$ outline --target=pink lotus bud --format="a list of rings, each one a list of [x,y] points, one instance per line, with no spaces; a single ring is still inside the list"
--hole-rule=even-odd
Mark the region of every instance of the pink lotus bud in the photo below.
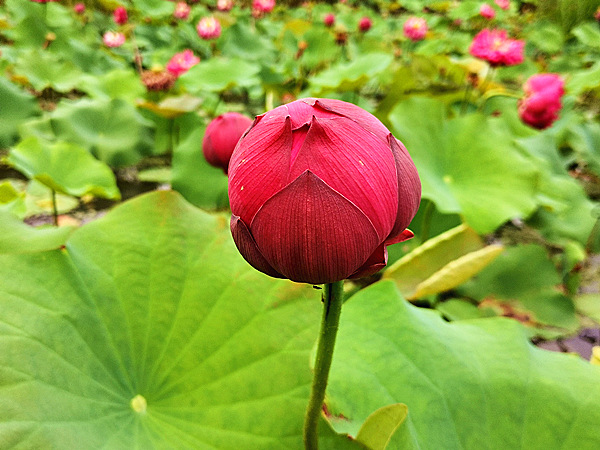
[[[173,14],[174,17],[178,19],[184,20],[188,18],[189,14],[190,14],[191,8],[187,3],[183,2],[178,2],[175,7]]]
[[[326,26],[329,27],[333,26],[335,23],[335,15],[331,13],[329,13],[325,15],[323,21]]]
[[[220,11],[230,11],[233,7],[234,3],[233,0],[218,0],[217,3],[217,9]]]
[[[210,122],[206,129],[202,144],[203,153],[205,158],[210,165],[221,168],[227,174],[230,159],[236,145],[241,137],[253,122],[251,119],[237,112],[229,112],[219,116]]]
[[[119,32],[111,31],[107,31],[103,36],[103,40],[104,44],[108,47],[119,47],[124,44],[126,39],[124,34]]]
[[[82,14],[84,13],[86,9],[85,4],[81,3],[76,3],[73,8],[74,12],[78,14]]]
[[[413,41],[419,41],[424,39],[428,30],[426,19],[415,17],[414,16],[407,19],[403,26],[403,32],[406,37]]]
[[[234,240],[240,252],[253,267],[271,276],[314,284],[329,283],[350,277],[357,278],[375,273],[387,264],[387,246],[411,238],[413,233],[406,229],[418,209],[421,195],[421,185],[417,171],[406,149],[377,118],[355,105],[338,100],[306,98],[276,108],[258,117],[236,145],[229,166],[229,196],[232,213],[231,228]]]
[[[488,19],[492,19],[495,17],[496,13],[494,9],[489,4],[485,3],[481,5],[480,10],[480,15],[485,18]]]
[[[523,122],[537,129],[543,129],[549,127],[552,123],[558,119],[558,113],[562,107],[561,98],[564,94],[564,80],[557,74],[548,73],[534,75],[527,80],[523,87],[525,95],[519,102],[518,112],[520,117]]]
[[[115,9],[113,13],[113,18],[115,23],[119,25],[122,25],[128,22],[128,17],[127,10],[123,7],[120,6]]]
[[[186,72],[195,65],[200,62],[200,59],[193,54],[192,50],[187,49],[180,53],[175,54],[169,61],[166,66],[166,68],[169,72],[177,77]]]
[[[504,10],[508,10],[510,6],[510,0],[495,0],[496,5],[502,9]]]
[[[600,22],[600,8],[599,6],[594,15],[594,17],[596,20],[596,21]]]
[[[198,23],[196,28],[199,36],[203,39],[207,40],[216,39],[221,35],[221,27],[219,21],[214,17],[211,16],[202,18]]]
[[[369,31],[372,26],[372,21],[369,17],[365,16],[360,19],[359,24],[359,30],[364,33],[365,32]]]
[[[525,41],[519,40],[509,39],[505,30],[494,30],[484,29],[475,36],[469,49],[472,56],[488,61],[491,66],[509,66],[519,64],[523,62],[523,52]]]
[[[271,12],[274,8],[276,3],[275,0],[253,0],[252,4],[252,8],[253,10],[258,12],[259,13],[267,13]]]

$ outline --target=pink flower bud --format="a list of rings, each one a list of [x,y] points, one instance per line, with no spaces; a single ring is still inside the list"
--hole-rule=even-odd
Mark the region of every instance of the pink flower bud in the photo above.
[[[253,121],[249,118],[237,112],[229,112],[219,116],[212,120],[206,129],[202,144],[203,153],[205,158],[209,164],[220,168],[227,174],[230,159],[236,145],[243,134],[249,128]]]
[[[414,16],[407,19],[403,26],[403,32],[406,37],[413,41],[419,41],[424,39],[428,30],[426,19],[415,17]]]
[[[213,16],[201,18],[196,27],[199,36],[203,39],[207,40],[216,39],[221,35],[221,27],[219,21]]]
[[[113,13],[113,18],[115,23],[119,25],[122,25],[128,22],[128,16],[127,11],[124,7],[120,6],[115,9]]]
[[[187,3],[183,2],[178,2],[175,7],[173,14],[175,18],[183,20],[187,19],[190,13],[191,9],[189,5]]]
[[[596,20],[596,21],[600,22],[600,8],[599,6],[594,15],[594,17]]]
[[[220,11],[230,11],[233,7],[234,3],[233,0],[218,0],[217,3],[217,9]]]
[[[252,5],[252,9],[257,12],[260,13],[267,13],[271,12],[274,8],[276,3],[275,0],[253,0]]]
[[[369,17],[365,16],[360,19],[359,24],[359,30],[364,33],[365,32],[369,31],[372,26],[372,21]]]
[[[115,47],[119,47],[124,44],[125,40],[125,34],[113,31],[107,31],[103,36],[103,40],[104,44],[108,47],[114,48]]]
[[[258,117],[236,145],[229,166],[229,196],[232,213],[231,228],[234,240],[240,252],[253,267],[271,276],[314,284],[329,283],[351,277],[355,278],[369,275],[381,269],[387,262],[387,246],[413,237],[406,228],[418,210],[421,194],[421,185],[417,171],[406,149],[377,118],[355,105],[338,100],[306,98],[278,107]]]
[[[335,15],[331,13],[329,13],[325,15],[323,21],[326,26],[329,27],[333,26],[335,23]]]
[[[510,0],[495,0],[496,5],[502,9],[504,10],[508,10],[510,6]]]
[[[177,77],[186,72],[195,65],[200,62],[200,59],[193,54],[192,50],[187,49],[180,53],[175,54],[169,61],[166,66],[166,70]]]
[[[505,30],[494,30],[484,29],[475,36],[469,49],[472,56],[488,61],[491,66],[507,66],[516,65],[522,63],[524,58],[523,53],[525,42],[520,40],[509,39]]]
[[[494,9],[489,4],[485,3],[481,5],[480,10],[480,15],[485,18],[488,19],[492,19],[495,17],[496,13]]]
[[[523,122],[537,129],[543,129],[549,127],[552,123],[558,119],[558,114],[562,107],[561,98],[564,94],[564,80],[557,74],[548,73],[534,75],[527,80],[523,87],[525,95],[519,102],[518,112],[520,117]]]
[[[73,8],[74,12],[78,14],[82,14],[84,13],[86,9],[85,4],[81,3],[76,3]]]

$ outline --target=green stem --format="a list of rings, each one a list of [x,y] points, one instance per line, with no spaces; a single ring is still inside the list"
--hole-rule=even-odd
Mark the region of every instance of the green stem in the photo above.
[[[53,188],[51,191],[51,196],[53,211],[53,221],[55,226],[58,226],[58,212],[57,205],[56,192]]]
[[[306,450],[318,450],[318,437],[317,433],[318,423],[321,414],[333,353],[343,301],[343,281],[338,281],[326,285],[323,297],[323,313],[315,363],[311,394],[306,412],[303,434],[305,447]]]

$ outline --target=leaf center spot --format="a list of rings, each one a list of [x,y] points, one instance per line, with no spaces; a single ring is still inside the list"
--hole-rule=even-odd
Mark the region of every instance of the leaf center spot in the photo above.
[[[146,412],[147,406],[147,402],[145,398],[141,395],[140,396],[139,394],[132,398],[132,399],[130,403],[131,407],[134,411],[138,413],[143,414]]]

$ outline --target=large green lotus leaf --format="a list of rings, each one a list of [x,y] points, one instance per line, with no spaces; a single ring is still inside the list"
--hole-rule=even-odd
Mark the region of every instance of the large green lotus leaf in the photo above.
[[[50,87],[59,92],[67,92],[77,87],[84,73],[72,62],[64,59],[57,55],[43,50],[32,49],[32,50],[22,52],[15,66],[15,73],[25,77],[36,90],[41,91],[46,88]]]
[[[170,2],[166,2],[162,0],[133,0],[134,7],[144,15],[154,18],[163,18],[167,17],[172,16],[174,9],[174,4]]]
[[[37,114],[39,110],[35,98],[4,78],[0,77],[0,113],[0,148],[5,148],[13,144],[18,133],[18,125],[23,121]]]
[[[146,449],[171,448],[274,449],[302,447],[302,424],[310,386],[309,355],[317,335],[320,309],[318,294],[309,286],[269,278],[251,268],[238,253],[231,239],[227,217],[207,214],[189,205],[177,193],[164,191],[141,196],[114,209],[104,217],[73,232],[64,249],[29,255],[1,255],[0,268],[4,280],[0,286],[0,437],[3,448],[75,448]],[[349,442],[321,426],[328,448],[344,448]]]
[[[58,139],[76,143],[91,151],[96,157],[113,167],[125,166],[135,164],[144,156],[150,154],[152,150],[151,129],[153,124],[147,120],[130,104],[121,99],[101,100],[82,99],[77,101],[62,101],[50,116],[50,121],[55,134]]]
[[[61,141],[51,144],[30,136],[11,149],[7,160],[11,165],[31,179],[36,179],[55,191],[78,197],[88,194],[98,197],[113,199],[120,199],[120,194],[113,171],[104,163],[98,160],[82,147],[66,142]]]
[[[578,95],[584,92],[600,88],[600,60],[590,67],[574,73],[569,78],[566,83],[566,87],[569,93],[573,95]]]
[[[400,103],[392,110],[389,117],[397,137],[405,144],[415,163],[422,181],[423,197],[432,200],[440,211],[448,213],[460,213],[471,227],[480,233],[490,232],[506,221],[516,217],[528,217],[536,207],[536,194],[538,171],[513,145],[511,137],[491,125],[485,116],[477,113],[453,119],[445,119],[445,104],[435,100],[415,97]]]
[[[199,207],[210,210],[228,208],[228,179],[221,169],[211,166],[204,157],[202,151],[202,141],[206,126],[190,119],[182,122],[192,126],[193,131],[174,149],[172,161],[172,188],[179,192],[190,202]]]
[[[99,76],[85,75],[82,79],[78,89],[85,92],[93,98],[107,99],[114,98],[120,98],[132,102],[141,97],[145,94],[146,90],[141,82],[139,75],[134,70],[116,69]]]
[[[356,294],[344,305],[327,393],[328,409],[334,416],[347,418],[334,421],[336,427],[350,430],[354,434],[369,415],[380,408],[397,403],[406,403],[413,432],[421,449],[589,449],[600,448],[600,436],[597,432],[600,413],[594,406],[600,393],[600,369],[574,355],[555,353],[535,348],[527,340],[521,326],[515,321],[503,318],[490,318],[451,323],[446,322],[435,312],[414,307],[404,300],[391,282],[380,282]],[[389,449],[403,447],[390,444]]]
[[[259,84],[259,80],[257,77],[260,67],[256,64],[237,59],[215,58],[197,64],[179,78],[179,83],[183,85],[188,91],[195,93],[203,91],[218,92],[223,91],[238,86],[242,86],[246,87]]]
[[[383,72],[389,67],[393,59],[391,55],[382,53],[369,53],[360,56],[348,63],[339,63],[319,73],[310,79],[310,88],[314,95],[322,95],[327,92],[332,91],[353,91],[363,86],[369,81]]]
[[[223,54],[249,61],[268,61],[273,60],[274,46],[271,40],[267,38],[257,29],[249,26],[249,21],[238,20],[235,24],[225,29],[221,38],[222,43],[221,47]]]
[[[2,210],[0,210],[0,254],[11,253],[32,253],[59,248],[64,245],[69,235],[73,232],[74,228],[69,226],[61,227],[35,228],[25,224],[10,212]]]

